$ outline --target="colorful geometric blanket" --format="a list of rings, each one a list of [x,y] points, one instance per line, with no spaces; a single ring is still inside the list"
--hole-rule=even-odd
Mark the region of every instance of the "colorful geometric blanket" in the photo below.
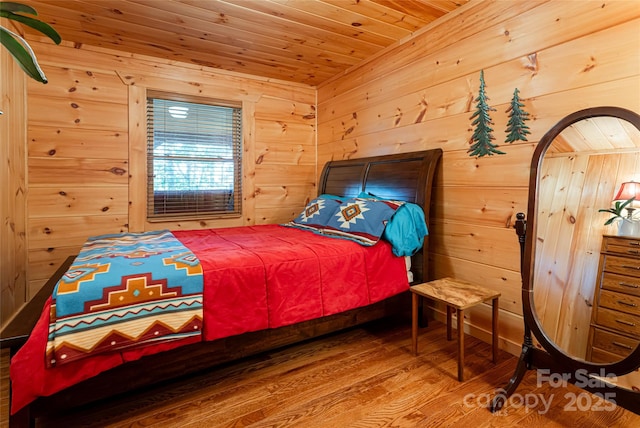
[[[202,335],[203,277],[201,264],[195,255],[168,231],[106,235],[89,238],[72,265],[55,287],[51,309],[46,361],[49,367],[61,364],[99,353],[124,350],[147,344]]]

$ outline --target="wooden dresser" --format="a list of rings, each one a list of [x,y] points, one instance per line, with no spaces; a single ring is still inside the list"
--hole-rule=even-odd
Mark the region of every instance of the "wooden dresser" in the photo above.
[[[595,292],[587,354],[587,361],[602,363],[617,361],[628,355],[640,342],[640,238],[604,235],[603,239],[598,272],[598,283]]]

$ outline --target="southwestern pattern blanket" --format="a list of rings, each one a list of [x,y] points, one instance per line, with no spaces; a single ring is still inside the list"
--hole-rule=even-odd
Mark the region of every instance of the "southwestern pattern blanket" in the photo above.
[[[59,281],[54,291],[50,314],[49,333],[47,345],[47,365],[50,367],[100,353],[134,348],[159,341],[169,341],[202,335],[203,279],[203,270],[198,258],[167,230],[141,233],[127,233],[92,237],[85,244],[70,269]]]

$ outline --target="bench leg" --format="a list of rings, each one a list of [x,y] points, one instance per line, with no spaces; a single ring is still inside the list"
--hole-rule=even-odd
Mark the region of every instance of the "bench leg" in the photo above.
[[[418,355],[417,347],[418,327],[418,311],[420,296],[414,292],[412,295],[412,350],[414,355]]]
[[[460,382],[464,381],[464,311],[459,309],[458,308],[457,312],[458,352],[458,379]]]
[[[492,362],[495,364],[497,360],[498,346],[499,335],[498,328],[498,319],[499,309],[498,298],[494,298],[492,301],[492,345]]]
[[[425,310],[425,299],[421,296],[419,296],[418,317],[418,327],[421,328],[427,328],[428,326],[428,318],[427,313]]]
[[[452,340],[452,309],[450,306],[446,305],[446,313],[447,333],[447,340],[450,341]]]

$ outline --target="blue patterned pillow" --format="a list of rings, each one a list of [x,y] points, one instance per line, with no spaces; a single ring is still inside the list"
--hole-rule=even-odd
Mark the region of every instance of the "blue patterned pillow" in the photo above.
[[[389,201],[355,198],[344,201],[333,214],[323,231],[324,235],[353,240],[363,245],[370,246],[378,242],[384,231],[386,224],[394,213],[404,203],[396,201]]]
[[[304,210],[293,221],[293,223],[305,226],[325,226],[329,221],[336,210],[343,201],[339,199],[328,199],[319,197],[314,199],[308,203]]]

